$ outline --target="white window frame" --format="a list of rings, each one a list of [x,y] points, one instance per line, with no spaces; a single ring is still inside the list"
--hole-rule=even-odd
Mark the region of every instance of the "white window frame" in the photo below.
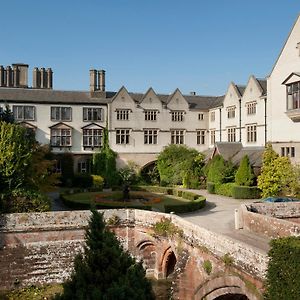
[[[158,111],[156,110],[146,110],[144,111],[145,117],[145,121],[157,121],[157,115]]]
[[[213,145],[215,144],[216,140],[216,131],[217,130],[214,129],[210,130],[210,144]]]
[[[257,102],[255,101],[250,102],[246,103],[247,111],[247,115],[255,115],[256,113]]]
[[[248,124],[250,125],[246,125],[247,141],[249,143],[253,143],[257,142],[257,124]]]
[[[89,147],[93,148],[96,147],[101,147],[103,142],[103,130],[98,128],[94,128],[90,129],[86,128],[87,129],[83,129],[83,146],[84,148]]]
[[[72,145],[72,129],[70,128],[51,128],[51,139],[50,144],[51,142],[51,147],[71,147]]]
[[[228,142],[236,142],[236,127],[231,127],[227,128],[227,134]]]
[[[35,106],[29,106],[17,105],[13,105],[13,111],[14,119],[17,121],[34,121],[35,119]],[[31,118],[28,114],[32,115]]]
[[[287,110],[289,110],[300,109],[300,81],[299,81],[297,82],[296,82],[289,84],[286,85],[287,103]]]
[[[116,144],[125,145],[131,144],[130,143],[130,129],[116,129]]]
[[[229,106],[231,107],[227,107],[227,118],[230,119],[235,118],[235,114],[236,108],[235,106]]]
[[[149,145],[153,144],[151,145],[157,144],[158,136],[158,130],[156,129],[144,129],[144,144]]]
[[[51,121],[61,121],[68,122],[72,121],[72,107],[56,106],[51,106],[50,111],[50,115]],[[69,117],[67,117],[67,114],[69,114]],[[69,111],[69,113],[66,112]]]
[[[83,121],[92,121],[99,122],[103,121],[103,109],[98,107],[83,107]]]
[[[183,122],[184,120],[184,113],[186,112],[182,111],[172,111],[171,114],[171,118],[172,122]]]
[[[184,144],[184,140],[185,130],[179,129],[174,129],[172,130],[171,131],[171,144]]]
[[[129,119],[129,113],[132,111],[129,109],[116,109],[116,119],[121,121],[125,121],[123,120],[128,121]]]
[[[197,145],[204,145],[205,143],[206,130],[202,129],[198,130],[197,131]]]

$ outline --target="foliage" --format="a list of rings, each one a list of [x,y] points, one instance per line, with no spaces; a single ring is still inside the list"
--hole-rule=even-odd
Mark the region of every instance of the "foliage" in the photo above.
[[[48,197],[41,193],[37,191],[20,189],[15,189],[6,194],[2,194],[1,200],[2,206],[1,204],[0,210],[4,213],[15,213],[36,212],[42,212],[50,210],[50,201]]]
[[[300,269],[300,237],[286,237],[282,238],[271,240],[270,244],[271,248],[268,253],[269,257],[269,263],[266,278],[267,278],[266,287],[266,292],[265,299],[276,299],[295,300],[300,299],[300,283],[299,279]]]
[[[103,189],[104,180],[103,177],[102,177],[99,175],[91,175],[92,177],[93,183],[93,187],[101,190]]]
[[[165,213],[171,213],[169,212],[179,213],[183,213],[192,212],[200,209],[204,207],[206,203],[206,198],[202,196],[201,196],[196,199],[196,200],[184,203],[181,205],[164,205],[165,211]]]
[[[182,145],[169,145],[159,154],[157,162],[157,166],[160,177],[160,181],[162,186],[171,185],[175,185],[184,183],[187,188],[191,187],[191,182],[195,186],[195,181],[199,183],[200,176],[203,174],[202,169],[204,165],[204,156],[196,150],[187,147]]]
[[[61,159],[61,180],[63,185],[69,187],[71,187],[73,183],[74,173],[74,163],[73,154],[71,153],[65,153],[61,156],[60,161]]]
[[[212,182],[207,182],[207,189],[208,193],[213,194],[217,193],[215,191],[216,184]]]
[[[55,186],[59,184],[59,174],[53,172],[54,167],[56,163],[48,145],[41,145],[35,142],[32,149],[32,155],[28,170],[26,175],[27,179],[26,185],[32,188],[40,190],[46,192],[50,191]]]
[[[233,181],[234,175],[235,170],[233,165],[230,161],[228,162],[227,163],[221,155],[215,155],[209,163],[207,169],[206,167],[207,177],[207,182],[218,183],[224,183]]]
[[[232,193],[233,198],[238,199],[257,199],[261,198],[261,192],[257,187],[253,186],[254,187],[242,186],[235,186],[237,185],[233,186]]]
[[[255,177],[251,166],[250,163],[249,158],[246,154],[242,159],[240,163],[239,167],[235,175],[235,183],[240,186],[252,186],[254,182],[254,177]]]
[[[205,260],[202,265],[203,265],[203,267],[205,271],[208,275],[210,275],[212,270],[212,265],[210,261],[211,260]]]
[[[12,112],[9,107],[9,105],[5,105],[5,109],[3,110],[4,109],[0,107],[0,122],[2,121],[8,123],[14,123],[14,117]]]
[[[229,182],[230,183],[216,184],[215,187],[215,193],[219,195],[227,196],[228,197],[232,197],[233,195],[233,189],[235,185],[235,183]]]
[[[262,197],[276,196],[285,195],[294,195],[299,185],[295,168],[292,165],[288,157],[281,157],[273,150],[271,145],[268,145],[265,150],[263,156],[263,162],[262,171],[258,178],[258,186],[262,191]]]
[[[75,174],[73,178],[73,182],[72,185],[76,187],[83,188],[89,188],[93,186],[93,178],[90,174],[84,173],[77,173],[79,174]]]
[[[122,181],[122,184],[129,184],[129,185],[133,184],[137,182],[138,174],[137,176],[138,165],[131,161],[129,161],[127,165],[119,170],[119,175]]]
[[[100,151],[93,154],[93,172],[95,175],[99,175],[103,177],[105,182],[105,185],[110,186],[117,185],[119,182],[119,177],[116,168],[116,160],[117,154],[110,148],[108,138],[108,130],[106,127],[104,130],[104,134],[103,145],[100,150]]]
[[[127,252],[124,252],[122,247],[114,234],[107,229],[103,220],[103,215],[93,209],[89,225],[85,235],[86,243],[84,250],[84,255],[77,255],[74,264],[75,268],[71,276],[70,280],[63,284],[64,290],[62,295],[56,297],[55,299],[125,299],[154,299],[150,282],[145,277],[145,272],[141,263],[137,263]]]
[[[221,258],[223,262],[225,265],[226,266],[230,266],[232,265],[234,261],[232,257],[231,257],[229,253],[225,253],[227,254],[223,254],[225,255]]]
[[[168,236],[172,237],[175,235],[183,236],[183,230],[179,228],[179,227],[172,223],[171,219],[163,217],[161,220],[153,225],[153,229],[154,233],[160,236],[168,237]]]
[[[142,180],[143,180],[148,184],[156,185],[159,184],[159,174],[157,166],[157,164],[156,162],[144,167],[141,171],[141,176]]]
[[[33,150],[33,142],[26,134],[26,129],[20,126],[15,124],[11,124],[4,122],[0,122],[0,185],[2,185],[2,188],[6,188],[10,190],[25,185],[26,177],[29,168]]]

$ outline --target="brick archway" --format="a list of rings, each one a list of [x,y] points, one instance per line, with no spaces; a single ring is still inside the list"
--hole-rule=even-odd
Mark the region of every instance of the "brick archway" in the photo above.
[[[161,267],[163,278],[166,278],[173,274],[175,270],[175,266],[177,262],[177,259],[175,254],[170,245],[165,251],[162,257]]]
[[[258,291],[251,291],[247,288],[245,283],[240,277],[231,275],[227,275],[211,279],[200,285],[196,290],[194,294],[194,299],[197,300],[205,299],[208,300],[215,300],[213,299],[222,300],[230,300],[228,299],[235,300],[257,300],[261,299]]]
[[[156,259],[157,255],[156,250],[156,246],[153,241],[149,240],[143,240],[136,245],[136,247],[138,251],[137,258],[143,261],[143,265],[146,270],[146,274],[149,276],[155,276],[156,272]]]

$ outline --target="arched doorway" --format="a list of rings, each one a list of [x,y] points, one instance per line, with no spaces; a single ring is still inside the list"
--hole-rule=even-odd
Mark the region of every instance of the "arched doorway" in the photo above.
[[[162,263],[162,267],[163,277],[166,278],[170,278],[174,274],[177,261],[176,257],[174,253],[171,248],[170,246],[164,253]]]
[[[159,176],[159,174],[157,168],[157,164],[156,166],[157,161],[153,161],[148,163],[142,167],[140,172],[141,176],[147,183],[152,184],[158,184],[160,179]]]
[[[240,294],[226,294],[224,295],[218,296],[218,297],[213,300],[249,300],[249,299],[246,295]]]

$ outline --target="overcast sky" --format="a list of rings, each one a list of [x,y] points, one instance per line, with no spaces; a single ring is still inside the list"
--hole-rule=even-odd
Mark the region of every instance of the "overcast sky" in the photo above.
[[[1,30],[0,55],[0,65],[8,65],[19,62],[30,64],[30,85],[32,84],[31,77],[33,67],[51,67],[54,72],[54,88],[68,90],[89,90],[89,68],[106,69],[106,84],[107,90],[117,91],[123,85],[131,92],[145,92],[151,85],[157,93],[171,93],[178,87],[184,94],[194,91],[203,95],[220,95],[225,93],[230,81],[245,85],[251,73],[260,78],[268,75],[300,11],[300,0],[217,0],[213,1],[191,0],[61,0],[43,1],[39,0],[10,0],[1,2],[0,26]]]

